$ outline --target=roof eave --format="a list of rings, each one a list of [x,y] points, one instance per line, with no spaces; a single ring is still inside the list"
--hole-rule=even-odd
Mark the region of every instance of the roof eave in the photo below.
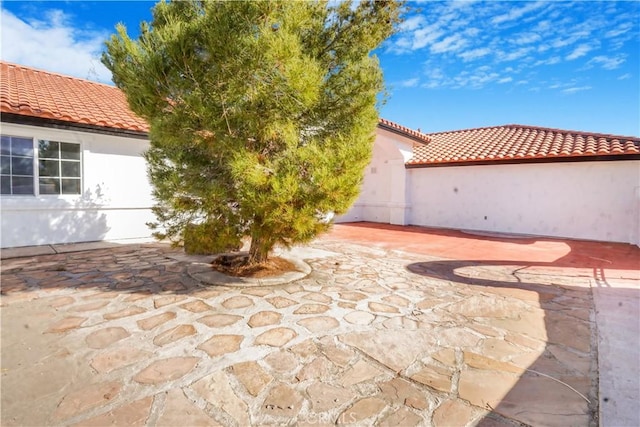
[[[403,131],[394,127],[381,122],[378,122],[377,126],[382,129],[398,135],[400,135],[417,142],[421,144],[426,144],[430,142],[416,135],[411,134]]]
[[[148,139],[148,132],[117,128],[100,126],[88,124],[45,118],[12,113],[7,113],[3,112],[0,116],[0,121],[3,122],[24,125],[52,128],[66,130],[72,130],[116,136],[121,136],[139,139]]]
[[[498,159],[471,161],[455,161],[431,163],[406,163],[404,167],[408,169],[421,168],[448,167],[461,166],[501,165],[508,164],[530,164],[553,163],[585,162],[604,161],[623,161],[640,160],[640,153],[638,154],[625,154],[603,155],[574,156],[558,157],[536,158],[502,159]]]

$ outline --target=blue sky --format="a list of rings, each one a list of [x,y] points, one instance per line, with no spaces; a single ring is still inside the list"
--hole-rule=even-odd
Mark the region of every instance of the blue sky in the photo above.
[[[640,2],[628,1],[536,2],[532,1],[450,2],[410,2],[413,9],[397,35],[386,41],[377,52],[384,70],[389,96],[380,116],[409,127],[431,132],[516,123],[556,128],[636,136],[640,135]],[[66,1],[3,1],[0,57],[5,60],[89,79],[110,83],[110,74],[99,61],[104,41],[114,30],[116,23],[123,22],[133,34],[137,33],[139,21],[150,20],[153,2],[139,1]]]

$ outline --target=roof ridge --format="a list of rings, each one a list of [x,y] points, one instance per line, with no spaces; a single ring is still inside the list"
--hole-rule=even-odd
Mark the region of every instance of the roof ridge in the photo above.
[[[120,90],[116,86],[83,78],[46,70],[30,66],[15,63],[3,60],[0,60],[0,64],[11,66],[21,69],[29,70],[29,71],[42,73],[47,75],[60,77],[84,82],[108,87],[109,88],[116,89]]]
[[[403,133],[408,136],[415,138],[422,142],[429,142],[430,140],[429,136],[425,133],[420,130],[416,130],[405,126],[393,121],[380,117],[378,119],[378,124],[386,127],[391,128]]]
[[[583,136],[600,137],[611,139],[622,139],[640,141],[640,136],[632,136],[611,134],[594,132],[581,131],[553,128],[533,125],[511,124],[505,124],[503,125],[498,125],[454,130],[429,133],[425,135],[431,136],[466,132],[482,130],[505,128],[512,128],[545,131],[567,134],[571,134]]]
[[[415,148],[412,157],[406,164],[411,167],[438,165],[487,164],[531,162],[610,160],[640,159],[640,138],[588,132],[548,128],[515,124],[506,125],[431,134],[432,142]]]
[[[566,129],[553,128],[541,126],[529,125],[510,124],[500,126],[502,127],[511,127],[531,129],[556,132],[567,134],[572,134],[586,136],[601,137],[617,139],[623,138],[631,140],[640,140],[640,136],[619,135],[615,134],[604,133],[572,130]]]

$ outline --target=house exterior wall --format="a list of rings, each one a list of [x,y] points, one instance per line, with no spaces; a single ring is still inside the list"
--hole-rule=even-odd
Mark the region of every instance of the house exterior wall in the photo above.
[[[151,233],[146,224],[154,219],[150,209],[152,205],[151,187],[147,177],[145,161],[141,155],[149,146],[148,140],[78,131],[2,123],[1,134],[6,135],[81,144],[82,162],[82,195],[3,195],[0,199],[1,220],[0,237],[1,248],[49,244],[137,238],[149,238]]]
[[[371,161],[366,170],[359,198],[347,213],[337,218],[335,222],[350,222],[365,221],[387,223],[402,225],[408,224],[410,213],[410,207],[407,203],[409,196],[408,176],[405,167],[405,163],[412,155],[413,142],[407,138],[381,128],[377,128],[376,136]]]
[[[640,161],[602,161],[594,162],[550,163],[444,167],[407,169],[410,177],[410,190],[413,195],[411,224],[425,226],[561,237],[640,244]]]

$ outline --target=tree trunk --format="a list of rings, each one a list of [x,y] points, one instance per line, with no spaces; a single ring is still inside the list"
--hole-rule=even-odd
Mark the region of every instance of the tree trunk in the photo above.
[[[256,233],[255,232],[252,236],[251,244],[249,252],[248,264],[251,265],[259,264],[263,263],[267,261],[270,250],[272,249],[273,243],[263,238]]]

